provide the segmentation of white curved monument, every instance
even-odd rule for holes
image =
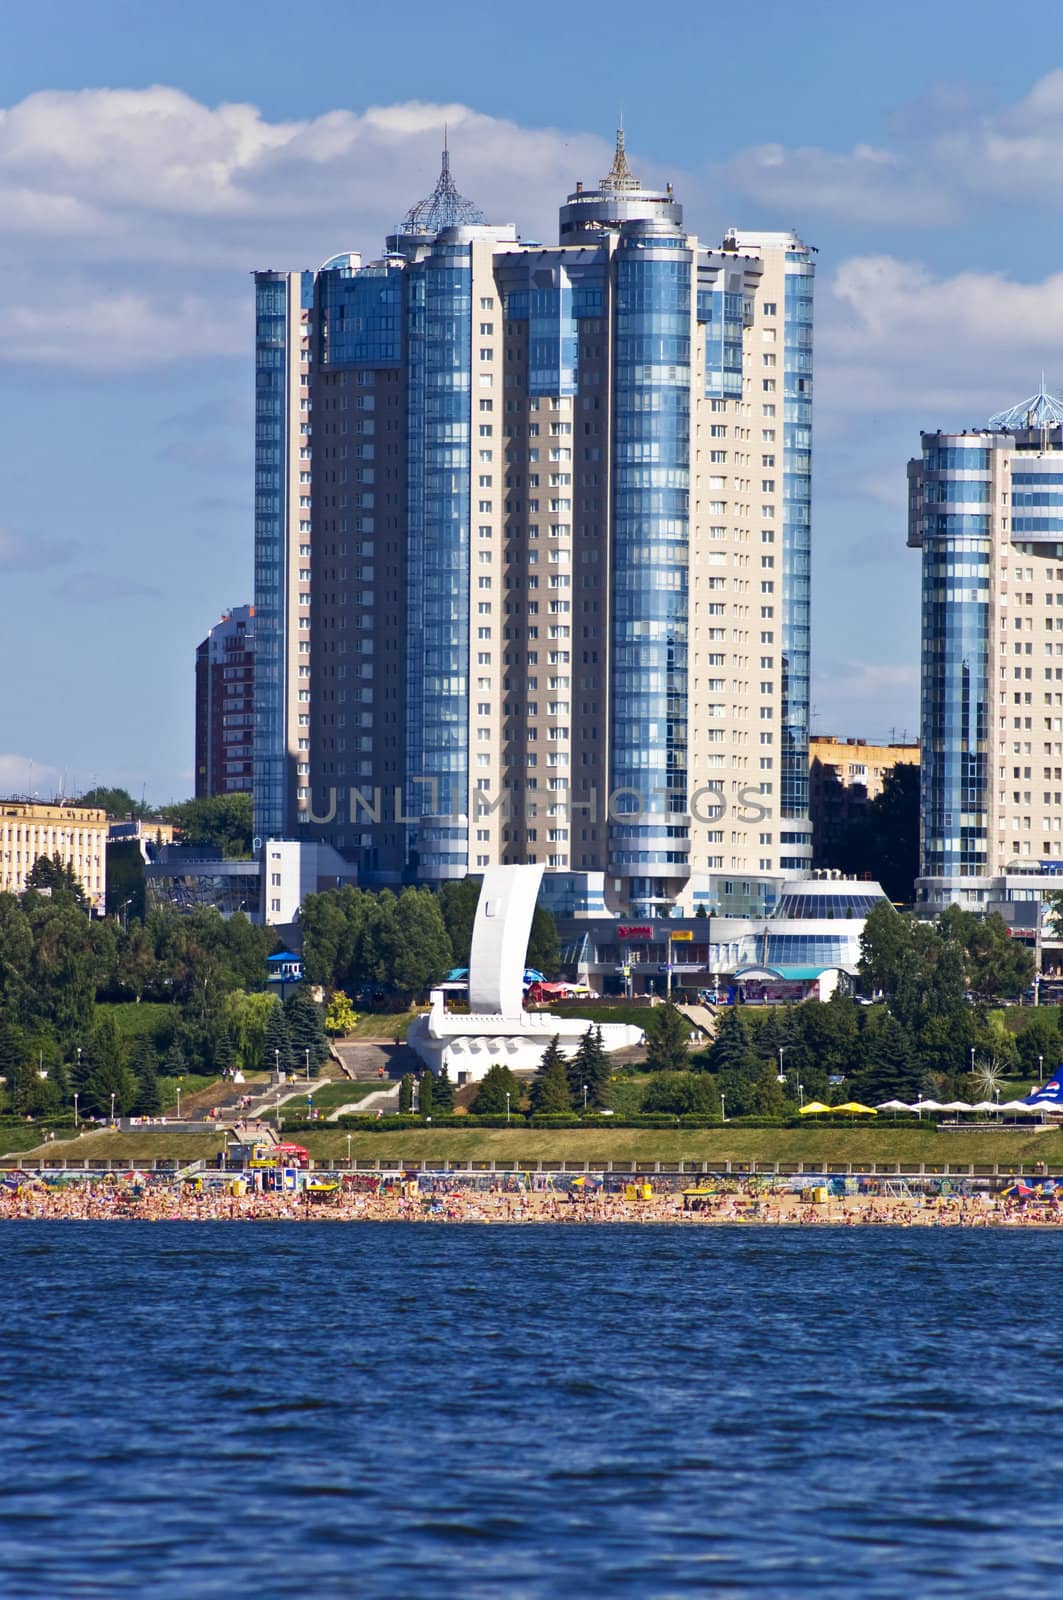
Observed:
[[[430,994],[431,1011],[413,1021],[406,1040],[422,1062],[438,1074],[445,1063],[454,1082],[479,1081],[494,1064],[503,1064],[516,1071],[536,1071],[546,1046],[556,1034],[563,1053],[573,1055],[582,1036],[596,1024],[584,1019],[558,1018],[548,1014],[529,1014],[523,1010],[523,979],[526,952],[543,872],[542,865],[491,866],[484,875],[472,936],[469,975],[469,1015],[446,1012],[444,991],[436,990]],[[642,1043],[642,1029],[631,1024],[603,1024],[600,1029],[605,1050],[614,1051]]]

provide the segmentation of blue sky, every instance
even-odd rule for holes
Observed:
[[[728,226],[794,228],[818,248],[813,697],[819,729],[876,738],[918,726],[918,557],[904,546],[905,463],[924,427],[973,425],[1036,388],[1041,368],[1063,389],[1063,49],[1058,6],[1031,0],[1016,28],[999,5],[971,0],[961,9],[767,1],[747,10],[713,3],[503,6],[408,3],[397,9],[323,0],[310,7],[225,0],[163,8],[136,0],[39,0],[31,7],[3,6],[0,101],[0,557],[5,713],[0,741],[0,788],[50,792],[116,781],[163,801],[192,791],[192,650],[223,607],[250,599],[250,271],[314,265],[343,247],[375,254],[386,230],[435,180],[441,122],[448,120],[457,179],[490,215],[548,239],[563,194],[606,169],[617,112],[623,110],[633,168],[651,181],[673,180],[690,228],[712,241]]]

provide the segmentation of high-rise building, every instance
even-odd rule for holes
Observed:
[[[959,433],[923,433],[920,456],[909,463],[908,545],[922,550],[922,748],[921,871],[916,898],[933,907],[956,902],[975,910],[1039,896],[1038,876],[1057,889],[1063,865],[1063,400],[1044,391],[990,419],[988,426]]]
[[[253,774],[254,690],[254,607],[244,605],[224,614],[197,648],[195,666],[196,707],[195,736],[195,791],[197,798],[252,790]]]
[[[310,688],[309,590],[311,541],[310,308],[313,274],[264,271],[255,274],[254,598],[256,645],[254,759],[254,827],[259,838],[284,836],[303,810],[308,774],[308,727]]]
[[[813,261],[811,249],[791,234],[730,234],[714,249],[687,232],[673,190],[645,188],[629,169],[621,132],[611,169],[593,189],[578,185],[561,207],[558,245],[521,241],[512,222],[490,224],[455,188],[446,151],[435,192],[410,211],[377,261],[337,255],[312,276],[259,274],[256,604],[259,672],[268,638],[272,676],[256,692],[256,831],[291,834],[296,819],[358,862],[366,882],[446,881],[503,861],[541,861],[575,903],[602,900],[641,916],[770,900],[779,879],[811,864],[808,788],[809,575]],[[309,614],[292,572],[308,574]]]

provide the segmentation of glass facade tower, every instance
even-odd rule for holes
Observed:
[[[264,669],[256,723],[256,816],[259,832],[286,832],[294,821],[342,851],[369,883],[444,882],[504,861],[541,861],[550,872],[598,882],[591,898],[639,917],[765,903],[764,881],[808,866],[807,777],[813,255],[793,234],[731,236],[709,249],[687,230],[672,188],[647,188],[630,172],[621,134],[611,169],[592,189],[579,184],[560,209],[558,244],[522,243],[513,224],[489,224],[456,190],[446,151],[436,191],[408,213],[377,262],[340,254],[313,275],[257,275],[256,610]]]
[[[1037,896],[1031,878],[1063,872],[1063,612],[1063,403],[1042,388],[1038,395],[992,418],[987,427],[964,433],[924,433],[919,457],[909,463],[909,544],[922,552],[921,669],[922,733],[921,862],[917,898],[934,908],[956,902],[977,910],[1002,900]]]

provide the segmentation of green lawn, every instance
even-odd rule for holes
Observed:
[[[511,1129],[419,1128],[393,1132],[357,1132],[350,1134],[350,1151],[355,1159],[395,1158],[431,1162],[482,1160],[515,1163],[522,1160],[668,1162],[691,1160],[713,1163],[767,1161],[818,1163],[828,1170],[846,1162],[862,1167],[873,1163],[1029,1166],[1038,1161],[1063,1169],[1063,1130],[1037,1134],[939,1135],[927,1127],[753,1129],[729,1126],[701,1130],[608,1128],[551,1130],[516,1127]],[[181,1133],[156,1127],[122,1133],[105,1130],[70,1141],[49,1142],[47,1156],[80,1160],[89,1157],[127,1160],[132,1164],[154,1158],[188,1160],[213,1157],[222,1143],[221,1132]],[[325,1125],[296,1135],[318,1162],[347,1158],[348,1136],[344,1130]]]
[[[312,1083],[309,1087],[314,1109],[323,1117],[345,1104],[356,1104],[369,1095],[392,1086],[390,1081],[353,1083],[347,1080],[318,1080],[317,1086]],[[297,1120],[305,1116],[307,1111],[307,1100],[301,1095],[281,1105],[281,1115],[284,1120]],[[275,1109],[265,1113],[266,1117],[276,1117]]]
[[[128,1160],[132,1164],[153,1159],[176,1159],[184,1161],[213,1157],[223,1144],[223,1134],[219,1131],[189,1134],[152,1128],[121,1133],[107,1129],[73,1139],[51,1141],[38,1152],[50,1158],[73,1160],[116,1159]]]
[[[852,1128],[745,1129],[728,1127],[708,1129],[434,1129],[352,1133],[351,1151],[357,1159],[396,1154],[409,1160],[662,1160],[819,1162],[828,1167],[841,1163],[1011,1164],[1040,1161],[1063,1166],[1063,1131],[1038,1134],[936,1135],[931,1128],[864,1129]],[[344,1157],[347,1150],[347,1134],[329,1127],[299,1135],[315,1159]]]
[[[134,1001],[96,1005],[95,1011],[97,1019],[108,1016],[114,1020],[122,1034],[131,1040],[146,1035],[157,1041],[168,1036],[179,1019],[177,1007],[167,1003],[145,1001],[138,1005]]]

